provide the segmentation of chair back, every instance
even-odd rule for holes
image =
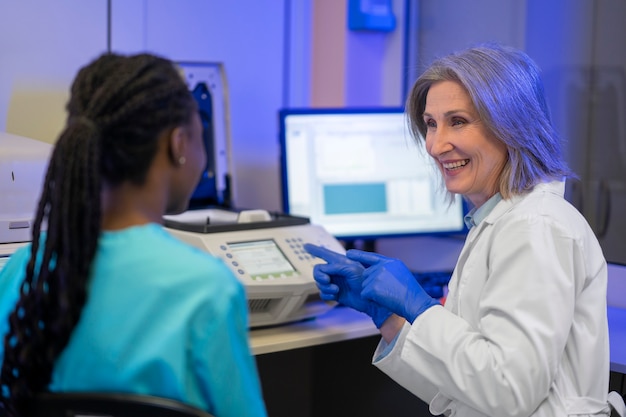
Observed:
[[[28,403],[26,417],[215,417],[202,410],[175,400],[146,395],[119,393],[67,392],[65,393],[42,393],[37,395]]]

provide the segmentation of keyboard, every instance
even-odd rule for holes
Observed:
[[[415,278],[422,287],[431,297],[439,299],[445,296],[445,289],[450,280],[453,271],[430,271],[426,272],[422,271],[412,271]]]

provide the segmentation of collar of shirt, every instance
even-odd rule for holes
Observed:
[[[488,215],[493,209],[502,199],[501,193],[497,193],[493,196],[482,205],[478,208],[474,208],[464,216],[464,221],[468,230],[477,225],[488,216]]]

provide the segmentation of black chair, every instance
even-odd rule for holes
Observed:
[[[173,400],[154,396],[122,393],[67,392],[69,393],[42,393],[37,395],[28,403],[26,417],[214,417],[213,415],[192,406]]]

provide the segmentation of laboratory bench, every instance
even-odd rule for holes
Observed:
[[[425,403],[400,386],[371,364],[372,356],[380,338],[378,331],[369,317],[346,307],[339,306],[316,318],[285,325],[251,330],[250,344],[255,355],[269,417],[314,417],[378,416],[410,417],[431,416]]]
[[[341,416],[378,417],[382,416],[407,417],[431,416],[425,403],[400,386],[371,364],[372,356],[380,338],[378,331],[366,315],[345,307],[339,306],[316,318],[290,324],[251,330],[250,343],[256,360],[270,417],[330,417]],[[626,370],[626,266],[610,264],[607,293],[608,315],[611,351],[610,364],[611,369],[610,388],[623,393]],[[401,259],[413,270],[452,270],[462,246],[462,240],[430,238],[420,240],[418,244],[400,239],[381,240],[376,246],[378,252]],[[412,257],[410,253],[421,253],[421,257]]]
[[[267,407],[270,417],[316,417],[353,416],[368,417],[392,415],[396,417],[411,416],[430,416],[427,405],[400,386],[371,364],[372,356],[380,338],[377,329],[366,315],[345,307],[339,306],[316,318],[285,325],[255,329],[250,332],[250,344],[256,359]],[[626,368],[626,308],[608,306],[608,314],[611,349],[611,390],[623,391]]]

